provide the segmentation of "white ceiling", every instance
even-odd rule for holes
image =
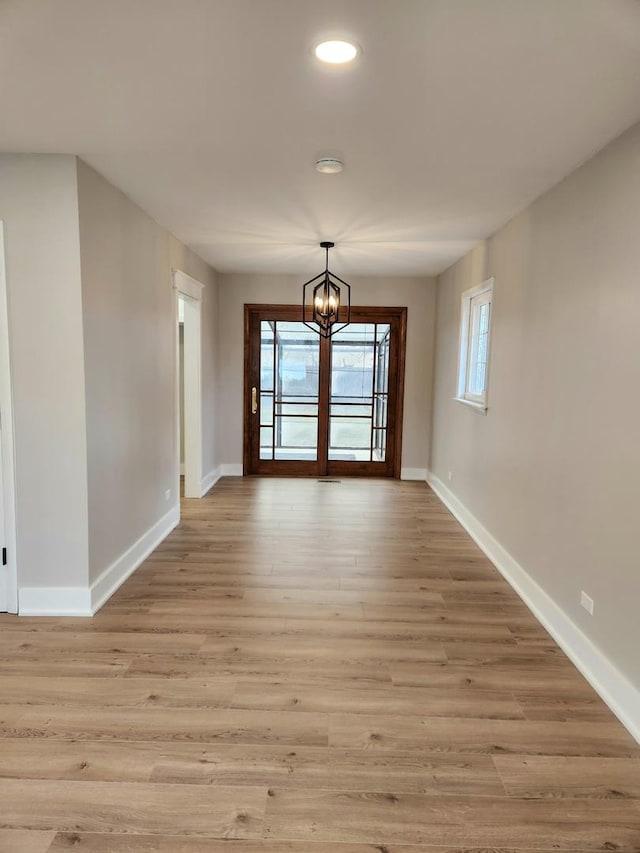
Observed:
[[[305,273],[322,265],[321,239],[336,240],[332,266],[340,274],[431,274],[439,272],[622,131],[640,119],[640,4],[635,0],[0,0],[0,150],[78,153],[220,271]],[[352,68],[323,68],[310,49],[322,36],[352,36],[364,50]],[[345,171],[333,177],[315,173],[314,160],[329,153],[344,157]]]

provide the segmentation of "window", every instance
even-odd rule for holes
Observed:
[[[457,400],[486,412],[489,359],[492,299],[494,279],[492,278],[462,294],[458,379]]]

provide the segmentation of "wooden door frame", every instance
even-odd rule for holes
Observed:
[[[243,408],[243,475],[252,472],[253,465],[251,439],[251,429],[253,416],[251,409],[252,376],[259,375],[260,367],[260,354],[258,349],[252,354],[250,344],[253,318],[259,323],[277,313],[281,319],[284,314],[287,322],[302,322],[302,307],[298,305],[260,304],[245,304],[244,321],[244,385]],[[286,465],[289,476],[319,476],[319,461],[304,460],[278,461],[278,465]],[[260,476],[284,476],[283,471],[263,472]],[[322,408],[319,404],[319,429],[321,429]]]
[[[398,328],[397,374],[395,380],[396,413],[394,434],[392,439],[393,455],[393,464],[390,476],[399,480],[401,475],[406,350],[407,307],[360,306],[351,306],[351,322],[385,322],[385,318],[397,318]],[[301,305],[279,304],[261,304],[251,303],[244,306],[244,370],[243,393],[243,472],[246,476],[251,470],[251,402],[251,375],[260,366],[251,362],[250,334],[252,316],[257,314],[282,313],[290,314],[289,320],[302,322],[302,309]],[[254,353],[254,359],[260,357]],[[357,476],[357,469],[353,474]]]

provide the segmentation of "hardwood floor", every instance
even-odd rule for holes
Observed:
[[[224,478],[203,501],[183,501],[183,522],[93,620],[0,617],[0,853],[404,853],[640,851],[640,749],[425,484],[356,480],[328,483],[306,480]]]

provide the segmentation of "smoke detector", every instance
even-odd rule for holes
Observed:
[[[319,158],[316,163],[315,166],[318,172],[325,174],[336,174],[342,172],[345,164],[340,160],[336,158]]]

